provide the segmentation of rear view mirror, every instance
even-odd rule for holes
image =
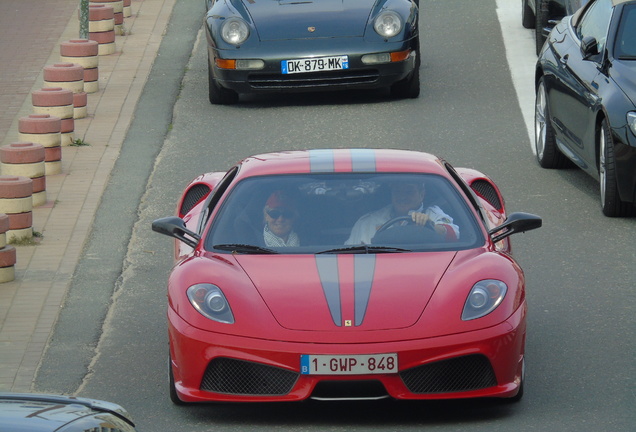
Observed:
[[[501,225],[490,230],[489,233],[493,242],[496,243],[513,234],[519,232],[524,232],[536,229],[542,226],[542,217],[527,213],[517,212],[509,215],[507,219]]]
[[[181,218],[174,216],[158,219],[152,222],[152,230],[161,234],[178,239],[194,249],[198,244],[200,240],[200,236],[186,228],[185,223]]]

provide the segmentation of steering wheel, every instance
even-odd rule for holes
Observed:
[[[394,225],[399,224],[397,223],[407,222],[407,225],[414,225],[415,223],[411,216],[399,216],[391,219],[386,222],[376,231],[376,235],[381,233],[385,231]],[[434,229],[434,225],[430,219],[421,227],[426,228],[436,232]]]

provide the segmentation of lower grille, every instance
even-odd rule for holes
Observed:
[[[251,87],[255,89],[298,89],[319,87],[344,86],[364,84],[372,84],[378,80],[379,74],[378,70],[351,71],[343,70],[345,71],[313,73],[287,74],[253,74],[248,77],[248,81]]]
[[[459,392],[487,388],[497,385],[495,374],[488,359],[482,355],[471,355],[427,364],[400,372],[401,379],[411,392],[421,394]]]
[[[311,399],[324,400],[375,400],[390,397],[382,383],[378,381],[363,380],[359,381],[353,380],[346,380],[344,381],[322,381],[317,384],[311,395]]]
[[[219,393],[239,395],[255,395],[262,396],[287,394],[291,391],[298,378],[298,373],[268,365],[227,358],[216,358],[209,363],[201,383],[201,390],[211,391]]]

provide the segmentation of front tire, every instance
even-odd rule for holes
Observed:
[[[599,172],[600,194],[602,211],[605,216],[612,217],[620,217],[629,216],[634,213],[634,208],[630,203],[626,203],[621,200],[619,195],[614,154],[614,143],[611,134],[611,130],[606,119],[602,119],[598,140],[599,158]]]
[[[230,89],[227,89],[219,85],[213,75],[212,68],[208,60],[208,74],[209,96],[209,100],[211,104],[220,105],[227,105],[234,104],[238,102],[238,94]]]
[[[538,56],[546,40],[546,38],[543,33],[543,29],[548,26],[549,16],[549,0],[541,0],[536,3],[535,30],[536,53]]]
[[[534,13],[528,3],[528,0],[521,0],[522,6],[522,26],[527,29],[535,29],[535,17]]]
[[[535,147],[537,160],[540,166],[544,168],[564,168],[567,164],[567,159],[560,151],[557,146],[553,127],[550,120],[549,107],[544,79],[545,78],[541,78],[538,85],[535,103]]]

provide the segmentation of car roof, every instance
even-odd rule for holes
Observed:
[[[433,155],[417,151],[390,149],[321,149],[294,151],[288,151],[255,155],[244,159],[240,164],[240,177],[283,174],[312,173],[380,172],[403,172],[430,173],[448,176],[448,173],[444,167],[444,161]]]

